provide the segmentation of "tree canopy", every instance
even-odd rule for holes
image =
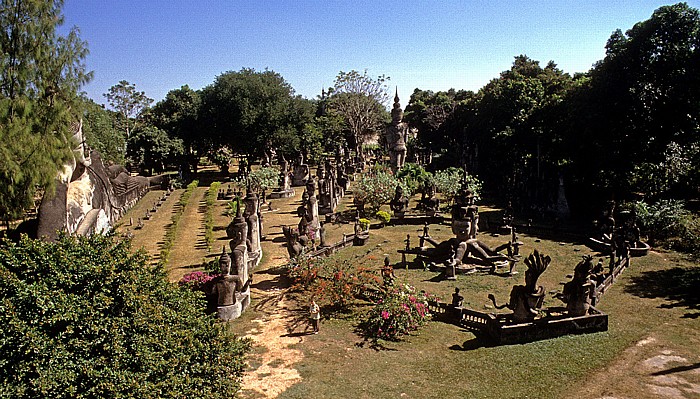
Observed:
[[[86,71],[84,59],[88,52],[86,44],[79,37],[78,29],[73,27],[65,37],[59,34],[56,29],[64,22],[61,11],[63,0],[40,1],[6,0],[0,10],[0,46],[2,50],[0,55],[0,218],[6,221],[20,216],[24,210],[32,206],[37,187],[51,186],[60,166],[71,157],[70,126],[75,120],[74,104],[80,87],[90,79],[91,74]]]
[[[215,82],[203,90],[202,99],[201,119],[203,126],[211,132],[219,143],[226,145],[235,153],[262,158],[269,162],[277,149],[284,151],[291,151],[298,148],[298,133],[313,117],[312,110],[304,104],[305,100],[295,96],[292,88],[277,72],[266,70],[261,72],[247,67],[237,72],[231,71],[218,76]]]
[[[390,78],[384,75],[380,75],[375,79],[369,76],[366,69],[362,74],[354,69],[349,72],[340,71],[334,82],[334,86],[329,90],[330,96],[327,106],[328,113],[337,115],[342,118],[350,133],[351,139],[351,144],[359,155],[363,143],[369,138],[382,132],[389,119],[389,114],[386,109],[389,101],[388,87],[386,83]]]

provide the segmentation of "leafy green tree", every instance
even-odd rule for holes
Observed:
[[[131,133],[137,126],[143,112],[147,109],[154,100],[146,96],[145,92],[137,90],[135,85],[125,80],[121,80],[110,88],[107,93],[103,94],[112,108],[120,115],[122,124],[125,131],[125,137],[128,139]]]
[[[275,148],[281,148],[285,146],[284,142],[304,125],[294,111],[299,105],[295,100],[293,88],[278,73],[268,70],[260,72],[247,68],[237,72],[230,71],[218,76],[213,84],[204,89],[202,95],[203,102],[201,116],[204,127],[211,130],[219,143],[228,146],[234,153],[251,157],[263,157],[270,162]]]
[[[71,111],[81,85],[89,80],[91,74],[87,72],[83,61],[88,52],[85,42],[80,40],[77,28],[73,28],[64,37],[57,32],[57,27],[64,23],[61,11],[63,1],[42,1],[8,0],[3,2],[0,11],[0,48],[0,166],[0,218],[5,221],[19,217],[24,210],[32,206],[37,187],[48,186],[50,194],[53,182],[61,165],[72,157],[71,149],[75,143],[69,143],[70,125],[77,120]]]
[[[314,126],[321,131],[323,150],[330,153],[341,147],[345,148],[352,139],[346,134],[349,130],[342,116],[334,113],[329,113],[323,112],[314,119]],[[320,107],[324,107],[322,104]]]
[[[172,138],[162,130],[152,126],[138,127],[129,138],[127,154],[132,164],[137,165],[147,174],[164,171],[166,165],[174,164],[182,154],[183,150],[182,141],[177,138]]]
[[[116,124],[117,117],[113,111],[106,110],[102,106],[87,98],[83,97],[81,101],[83,124],[83,136],[86,143],[90,148],[97,150],[101,154],[103,161],[109,161],[123,165],[125,161],[126,140]]]
[[[149,113],[149,118],[152,123],[167,133],[170,137],[180,139],[183,145],[185,162],[191,172],[196,174],[200,158],[214,150],[214,138],[209,130],[201,128],[199,118],[202,102],[200,93],[191,89],[186,84],[180,88],[168,92],[165,99],[155,104]]]
[[[390,120],[386,107],[389,101],[388,87],[386,83],[390,78],[384,75],[380,75],[375,79],[369,76],[366,69],[362,74],[354,69],[349,72],[340,71],[335,80],[328,104],[328,112],[342,117],[349,130],[352,140],[351,144],[360,155],[362,146],[369,138],[380,133],[385,125]]]
[[[458,105],[469,100],[474,96],[473,92],[451,89],[446,92],[441,91],[435,92],[415,89],[405,110],[404,119],[410,126],[418,130],[418,137],[421,147],[430,149],[436,153],[445,155],[450,154],[461,156],[460,151],[454,149],[463,147],[464,126],[453,126],[458,118],[454,115]],[[453,162],[460,162],[456,158]]]
[[[683,2],[658,8],[649,19],[638,23],[624,33],[620,30],[615,31],[607,42],[605,58],[599,62],[568,100],[569,108],[566,130],[571,133],[566,150],[571,161],[570,179],[574,184],[572,198],[580,198],[584,206],[593,198],[625,198],[632,189],[631,184],[635,184],[633,169],[644,163],[654,165],[664,161],[664,150],[672,141],[683,147],[698,143],[700,127],[700,19],[697,10]]]
[[[234,336],[227,327],[204,313],[205,302],[202,295],[168,282],[162,269],[148,267],[143,252],[132,252],[128,241],[119,241],[112,237],[96,235],[87,238],[63,237],[54,243],[25,239],[18,244],[5,243],[0,246],[0,383],[0,398],[179,398],[186,397],[209,398],[233,397],[239,388],[244,366],[243,358],[250,344]]]

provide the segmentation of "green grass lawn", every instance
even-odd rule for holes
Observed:
[[[384,348],[377,350],[355,333],[357,317],[368,305],[357,303],[355,315],[324,319],[321,333],[295,346],[304,352],[304,360],[297,365],[303,380],[283,393],[280,398],[447,398],[458,397],[481,398],[557,398],[569,395],[593,372],[604,368],[626,348],[653,332],[674,345],[691,353],[698,347],[698,303],[692,287],[682,287],[689,280],[697,286],[700,276],[697,266],[672,253],[653,253],[645,257],[632,259],[632,265],[605,296],[599,308],[609,315],[609,332],[565,337],[521,345],[483,347],[473,334],[456,326],[435,321],[401,342],[380,342]],[[412,234],[412,245],[417,245],[420,226],[389,226],[372,232],[369,242],[364,247],[351,247],[335,255],[355,260],[357,264],[379,269],[387,253],[395,266],[398,283],[406,283],[448,300],[455,287],[460,287],[467,307],[489,312],[487,293],[493,293],[500,304],[507,301],[511,286],[524,283],[524,266],[521,262],[516,268],[520,273],[512,277],[501,277],[484,273],[458,276],[457,281],[438,281],[437,273],[415,269],[406,270],[400,267],[401,256],[395,251],[403,247],[406,234]],[[555,242],[521,234],[520,238],[526,245],[520,250],[525,256],[536,248],[554,259],[539,281],[547,292],[560,289],[584,254],[593,252],[579,243]],[[451,237],[450,226],[446,225],[431,225],[431,235],[439,240]],[[491,245],[506,242],[507,236],[493,237],[484,232],[479,238]],[[562,306],[561,302],[548,294],[544,306]],[[299,293],[299,300],[303,303],[304,295]],[[678,292],[668,288],[678,286]]]

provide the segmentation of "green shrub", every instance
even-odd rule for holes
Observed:
[[[277,187],[279,181],[280,171],[273,167],[264,167],[252,171],[248,176],[248,181],[253,191],[259,192],[263,190],[268,190]]]
[[[232,397],[239,389],[249,342],[236,338],[224,324],[220,324],[202,311],[205,305],[202,295],[168,282],[162,269],[147,267],[144,252],[131,253],[129,241],[118,241],[112,237],[96,235],[88,238],[62,237],[55,243],[24,239],[18,244],[2,243],[0,250],[0,398],[211,398]]]
[[[700,221],[696,215],[686,209],[683,201],[675,200],[660,200],[651,205],[638,201],[634,203],[634,207],[640,227],[649,237],[650,244],[675,249],[683,252],[696,253],[700,247]]]
[[[211,185],[206,194],[205,202],[206,206],[205,223],[205,241],[207,246],[207,250],[211,252],[213,241],[213,212],[216,201],[221,184],[220,182],[215,182],[211,184]]]
[[[358,222],[362,231],[366,231],[369,230],[371,223],[369,219],[364,218],[360,218]]]
[[[388,291],[366,315],[360,326],[366,336],[376,339],[397,340],[402,336],[416,330],[427,322],[430,317],[427,302],[428,298],[423,292],[417,293],[415,288],[408,285],[404,285]]]
[[[379,221],[385,224],[390,222],[391,218],[391,216],[388,212],[380,210],[376,214],[377,219],[381,220]]]
[[[396,177],[403,183],[403,187],[407,196],[413,195],[418,191],[422,189],[427,181],[432,178],[432,174],[428,172],[420,165],[412,163],[406,163],[403,168],[398,171]]]
[[[356,199],[364,203],[371,213],[375,213],[384,204],[388,204],[393,197],[396,187],[399,183],[390,172],[380,170],[372,175],[364,175],[354,184],[353,193]]]
[[[178,207],[172,217],[172,222],[170,226],[168,226],[160,252],[158,265],[164,268],[168,264],[170,252],[174,243],[180,219],[187,205],[192,194],[198,185],[198,180],[193,180],[187,187],[178,201]]]
[[[461,187],[461,182],[463,175],[463,170],[453,167],[451,167],[446,169],[435,172],[433,176],[429,178],[428,182],[436,187],[437,191],[443,194],[447,202],[451,202],[459,191]],[[474,176],[466,174],[465,179],[468,187],[472,192],[476,200],[478,200],[481,192],[482,184],[480,180]]]

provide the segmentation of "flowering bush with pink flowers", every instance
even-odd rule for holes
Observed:
[[[217,276],[216,274],[211,274],[207,272],[201,271],[196,271],[189,273],[185,274],[178,282],[179,286],[185,286],[189,288],[194,291],[204,291],[205,284]]]
[[[417,292],[413,286],[404,285],[389,290],[385,294],[367,314],[364,320],[361,324],[361,328],[368,337],[376,339],[397,340],[402,336],[416,330],[427,322],[431,316],[428,310],[428,295],[423,292]]]

